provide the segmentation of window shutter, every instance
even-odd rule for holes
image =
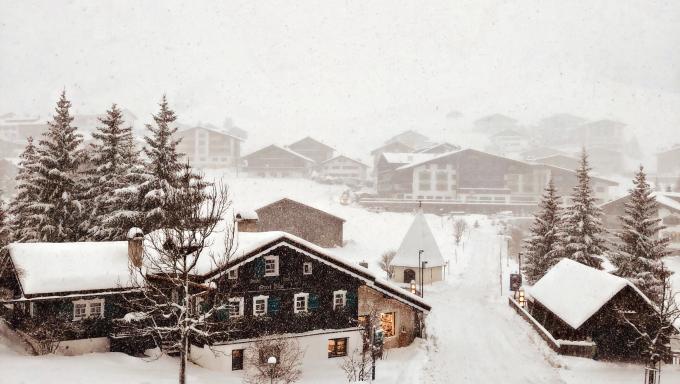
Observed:
[[[68,301],[63,301],[59,306],[59,313],[71,317],[73,317],[73,310],[74,310],[72,302]]]
[[[104,302],[104,318],[110,318],[117,317],[113,314],[115,313],[119,313],[120,309],[115,305],[114,304],[112,299],[105,299]]]
[[[255,260],[255,276],[258,277],[263,277],[265,273],[265,262],[263,257],[260,257]]]
[[[276,297],[272,297],[270,296],[268,300],[268,313],[273,314],[277,314],[280,310],[280,305],[281,301],[280,298]]]
[[[348,290],[346,294],[346,306],[350,308],[355,308],[357,304],[357,298],[356,291],[354,290]]]
[[[312,294],[309,295],[308,300],[308,309],[311,311],[315,310],[319,308],[319,299],[317,295],[312,293]]]
[[[226,309],[220,309],[215,311],[215,316],[218,321],[224,321],[228,320],[229,316],[229,313],[228,308],[224,308]]]

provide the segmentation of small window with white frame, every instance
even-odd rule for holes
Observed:
[[[244,298],[242,297],[238,297],[236,298],[230,298],[229,301],[229,316],[230,318],[243,316],[244,312]]]
[[[264,276],[278,276],[279,274],[279,257],[274,255],[264,256],[265,266],[265,271]]]
[[[228,273],[228,279],[231,280],[236,280],[238,277],[238,267],[234,267],[234,268],[229,270]]]
[[[253,298],[253,315],[256,316],[262,316],[267,314],[268,298],[268,296],[266,296],[260,295],[262,296],[257,296]]]
[[[345,290],[338,290],[333,292],[333,307],[334,309],[343,308],[346,306],[346,297],[347,291]]]
[[[311,275],[312,273],[312,262],[304,262],[303,265],[303,275]]]
[[[89,318],[104,318],[104,299],[91,299],[87,300],[83,299],[79,300],[73,301],[73,320],[75,321],[84,319]]]
[[[308,305],[309,293],[299,293],[294,295],[294,313],[304,313],[308,312]]]

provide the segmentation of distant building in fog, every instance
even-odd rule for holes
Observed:
[[[460,146],[445,142],[441,143],[437,143],[429,145],[412,152],[419,153],[443,153],[455,151],[461,149]]]
[[[283,178],[296,177],[308,177],[311,173],[317,162],[290,149],[275,145],[270,145],[242,157],[242,168],[247,172],[249,176],[258,177],[279,177]]]
[[[177,146],[177,151],[186,155],[189,162],[192,166],[199,168],[216,168],[233,167],[239,164],[241,152],[241,143],[243,139],[222,131],[200,127],[195,127],[183,130],[177,132],[177,137],[182,139]]]
[[[517,156],[521,152],[526,149],[529,143],[529,138],[525,135],[513,129],[506,129],[491,136],[490,138],[492,145],[492,151],[499,154],[504,155],[516,154]]]
[[[310,137],[306,137],[298,141],[287,146],[291,150],[310,159],[319,164],[332,158],[335,151],[335,149]]]
[[[517,120],[502,114],[493,114],[481,118],[473,122],[474,128],[477,132],[486,134],[491,135],[510,129],[511,130],[517,129]]]
[[[678,188],[680,185],[680,144],[677,144],[669,149],[656,153],[657,171],[657,183],[661,188],[665,190],[669,188]],[[680,192],[679,190],[675,192]]]
[[[570,170],[576,170],[580,165],[580,160],[575,157],[563,155],[550,155],[552,156],[541,157],[533,159],[533,162],[541,164],[553,165],[554,166]]]
[[[407,145],[415,150],[424,146],[428,145],[429,141],[428,137],[420,133],[413,130],[408,130],[394,136],[386,141],[385,144],[397,143],[401,143]]]
[[[597,147],[603,147],[619,151],[623,149],[624,145],[624,129],[626,125],[617,121],[605,119],[583,124],[573,129],[569,137],[569,141],[571,145],[575,144],[585,146],[586,148]]]
[[[360,161],[348,157],[343,155],[339,155],[320,164],[319,169],[320,176],[340,180],[346,183],[353,184],[362,184],[367,181],[368,173],[368,166]]]

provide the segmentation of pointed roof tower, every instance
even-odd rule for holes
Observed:
[[[418,255],[420,250],[423,250],[421,261],[427,261],[427,268],[435,267],[444,265],[444,261],[438,245],[422,211],[419,209],[395,256],[391,265],[409,267],[418,267]]]

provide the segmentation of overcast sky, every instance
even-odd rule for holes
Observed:
[[[481,0],[417,1],[239,1],[43,1],[0,1],[0,112],[46,116],[64,86],[78,113],[100,113],[114,101],[132,110],[146,123],[162,93],[166,93],[183,121],[220,123],[228,116],[251,133],[251,145],[274,141],[283,143],[310,133],[351,154],[364,152],[390,135],[413,127],[440,139],[465,142],[455,133],[473,120],[489,113],[502,112],[528,124],[552,113],[568,112],[590,118],[614,118],[626,122],[648,148],[680,140],[680,1],[621,0],[605,1],[485,1]],[[462,112],[464,118],[454,121],[445,117],[452,109]]]

